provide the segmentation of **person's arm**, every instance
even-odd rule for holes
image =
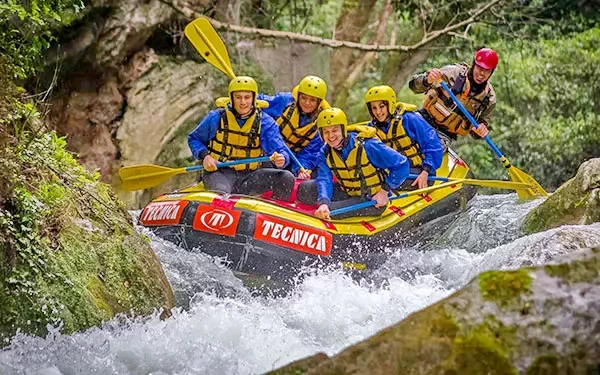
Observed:
[[[436,131],[425,121],[421,115],[415,112],[405,112],[402,117],[402,123],[408,136],[414,141],[419,144],[420,150],[424,157],[423,164],[423,169],[427,171],[430,175],[435,175],[435,171],[441,166],[443,155],[443,149]]]
[[[375,167],[379,169],[387,169],[389,173],[384,182],[383,189],[389,191],[397,188],[405,181],[409,174],[410,168],[408,159],[403,155],[382,143],[382,142],[374,138],[365,140],[364,148],[368,158],[373,165]]]
[[[221,111],[219,110],[212,110],[208,114],[192,132],[188,134],[188,144],[192,154],[195,159],[202,161],[205,156],[209,154],[207,147],[210,140],[214,138],[219,124]]]
[[[324,144],[322,140],[319,135],[315,135],[315,137],[308,143],[306,147],[296,154],[297,158],[306,170],[314,170],[317,163],[317,157],[320,151]],[[292,169],[293,173],[296,174],[299,172],[300,167],[293,162]]]
[[[261,147],[265,155],[270,156],[275,152],[282,154],[285,158],[285,163],[282,168],[283,168],[289,164],[290,158],[287,147],[284,142],[279,131],[279,129],[272,117],[263,112],[261,115],[261,122],[260,141]]]
[[[331,199],[333,195],[333,175],[331,170],[327,164],[324,150],[325,145],[321,150],[317,156],[317,160],[318,172],[316,180],[318,193],[317,200],[319,205],[325,204],[329,206],[331,203]]]
[[[263,112],[275,119],[282,115],[285,109],[288,105],[294,101],[294,99],[291,92],[282,92],[272,96],[270,96],[259,92],[257,99],[266,101],[270,104],[268,108],[263,109]]]
[[[418,94],[426,92],[426,91],[432,86],[427,83],[427,78],[428,72],[422,72],[424,73],[416,74],[414,75],[409,82],[409,87],[413,92]]]

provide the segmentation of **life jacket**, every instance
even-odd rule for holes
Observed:
[[[397,108],[392,116],[387,132],[385,132],[381,129],[377,128],[377,135],[386,145],[403,154],[409,160],[411,168],[419,167],[423,164],[424,157],[420,150],[420,146],[407,135],[402,123],[402,116],[406,111],[413,112],[417,109],[414,105],[402,103],[398,103],[396,108]]]
[[[286,107],[281,116],[278,117],[276,121],[279,126],[280,132],[287,145],[291,150],[292,152],[297,153],[304,149],[315,136],[317,132],[316,118],[321,110],[321,105],[317,108],[316,113],[310,123],[302,127],[299,126],[300,122],[300,112],[295,101]]]
[[[435,87],[428,90],[425,96],[423,108],[429,115],[434,122],[433,126],[449,133],[456,134],[464,136],[469,134],[472,125],[445,91],[442,87]],[[461,64],[460,67],[461,70],[454,83],[451,89],[463,105],[473,116],[477,121],[482,113],[488,108],[490,102],[489,95],[492,87],[488,81],[486,87],[479,93],[473,96],[469,96],[470,88],[471,85],[467,77],[468,66]]]
[[[220,162],[260,157],[263,153],[260,143],[261,117],[262,112],[258,109],[247,119],[241,127],[238,123],[234,114],[228,109],[223,109],[221,113],[220,121],[215,136],[208,144],[208,149],[211,156]],[[235,165],[230,167],[238,171],[248,170],[249,171],[257,169],[260,163],[250,163],[248,164]]]
[[[386,176],[386,172],[375,168],[368,158],[364,149],[364,138],[357,136],[355,139],[354,146],[348,155],[347,159],[343,161],[339,151],[330,148],[329,146],[326,151],[326,158],[327,164],[336,178],[342,189],[350,196],[372,196],[380,190]]]

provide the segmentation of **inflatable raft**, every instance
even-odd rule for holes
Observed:
[[[200,251],[214,256],[225,257],[229,266],[238,273],[284,279],[295,276],[303,264],[310,263],[328,264],[335,263],[356,268],[373,268],[381,263],[385,248],[394,247],[400,237],[416,225],[453,212],[464,206],[474,193],[470,186],[457,184],[437,189],[424,196],[414,195],[392,201],[384,213],[377,217],[354,217],[341,220],[324,221],[313,216],[315,208],[298,203],[275,201],[264,197],[254,197],[242,195],[224,195],[204,190],[202,183],[184,189],[157,197],[144,208],[139,217],[140,224],[151,229],[159,236],[192,251]],[[465,178],[469,171],[468,165],[451,150],[445,157],[437,176],[456,178]]]

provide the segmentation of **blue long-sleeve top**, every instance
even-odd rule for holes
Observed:
[[[420,150],[424,157],[423,164],[423,169],[427,170],[431,175],[435,175],[436,170],[441,166],[443,155],[443,149],[438,136],[436,132],[418,112],[404,112],[402,115],[402,124],[408,136],[420,146]],[[391,119],[382,126],[382,123],[373,120],[367,125],[377,127],[387,133],[391,123]]]
[[[263,109],[263,111],[275,119],[279,118],[283,113],[286,107],[295,101],[295,100],[291,92],[281,92],[273,96],[270,96],[259,92],[258,99],[267,101],[270,104],[268,108]],[[313,138],[303,149],[296,154],[297,159],[304,168],[308,170],[314,170],[316,165],[316,157],[325,143],[317,133]],[[312,123],[313,119],[312,117],[304,113],[300,113],[299,118],[299,127],[301,128]],[[294,174],[298,173],[300,166],[292,163],[291,167]]]
[[[209,152],[207,147],[209,143],[216,135],[223,109],[217,109],[210,112],[188,136],[188,144],[194,158],[202,161]],[[278,126],[271,116],[261,111],[260,145],[265,156],[269,156],[276,152],[285,156],[286,162],[285,166],[287,166],[290,159],[287,152],[287,148],[280,134]],[[241,119],[236,117],[238,123],[241,127],[246,120]]]
[[[374,167],[380,169],[385,169],[389,172],[384,182],[392,189],[396,189],[402,184],[409,174],[410,166],[408,159],[403,155],[389,147],[376,138],[369,138],[364,140],[364,148],[367,157]],[[333,184],[332,180],[333,174],[326,161],[326,152],[329,148],[329,145],[324,145],[317,157],[318,175],[316,179],[318,194],[318,203],[330,205],[333,192]],[[341,150],[341,158],[346,161],[356,142],[356,132],[349,132],[347,137]],[[332,149],[331,152],[337,152]]]

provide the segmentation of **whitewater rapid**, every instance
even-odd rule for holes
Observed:
[[[300,282],[284,298],[252,293],[223,264],[224,260],[212,258],[200,253],[190,253],[139,228],[152,239],[151,245],[161,260],[180,306],[169,319],[160,321],[158,313],[146,318],[127,316],[106,322],[101,327],[70,335],[60,334],[60,327],[52,327],[47,337],[40,338],[19,334],[12,338],[10,346],[0,352],[0,374],[54,375],[93,374],[258,374],[280,367],[294,360],[320,352],[332,355],[454,292],[482,271],[490,269],[511,269],[550,262],[557,257],[585,247],[600,245],[600,223],[586,226],[566,226],[524,237],[518,230],[523,217],[541,201],[518,203],[516,194],[476,196],[469,204],[468,210],[455,218],[449,226],[435,236],[436,240],[406,248],[394,248],[390,259],[366,280],[354,280],[338,270],[315,271]],[[434,230],[426,225],[420,231]]]

